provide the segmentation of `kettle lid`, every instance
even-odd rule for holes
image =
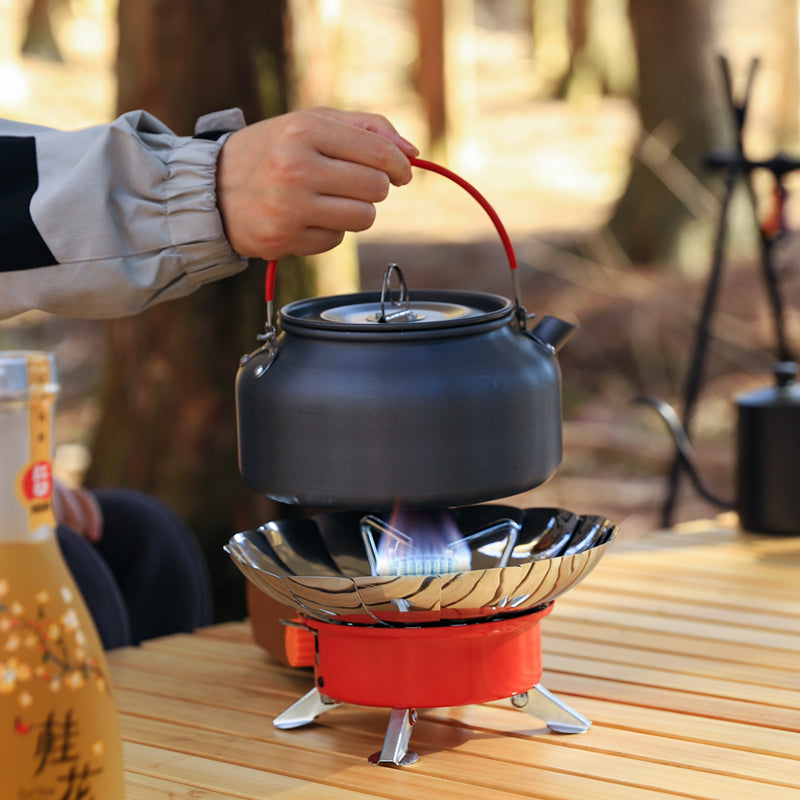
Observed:
[[[510,301],[500,296],[476,292],[445,290],[419,290],[408,305],[388,307],[377,292],[365,292],[348,295],[311,298],[291,303],[281,309],[281,319],[284,329],[304,328],[355,333],[391,333],[469,327],[486,323],[505,324],[510,319],[513,309]]]
[[[292,303],[280,310],[284,329],[296,326],[324,331],[359,333],[389,332],[393,333],[468,326],[488,322],[503,323],[510,318],[512,310],[511,303],[506,299],[495,295],[462,291],[423,291],[416,293],[413,304],[401,269],[392,262],[385,272],[380,293],[367,292],[348,295],[306,299]],[[393,276],[399,285],[396,293],[392,291],[391,284]]]

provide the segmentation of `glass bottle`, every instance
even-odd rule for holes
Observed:
[[[105,655],[91,617],[63,559],[56,539],[52,497],[52,432],[55,401],[58,389],[54,357],[50,354],[27,351],[0,352],[0,777],[1,800],[122,800],[124,793],[120,730]]]

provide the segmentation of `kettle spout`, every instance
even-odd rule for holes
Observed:
[[[557,354],[572,336],[577,332],[578,326],[561,319],[546,314],[542,319],[533,329],[531,333],[535,339],[551,348]]]

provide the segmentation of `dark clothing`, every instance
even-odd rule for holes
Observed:
[[[0,219],[4,220],[0,228],[0,249],[3,253],[2,270],[13,270],[53,265],[56,261],[35,225],[30,213],[30,203],[38,187],[38,170],[34,137],[22,137],[0,136],[0,186],[5,187],[0,197]]]
[[[194,537],[164,505],[146,495],[124,490],[101,490],[95,492],[103,513],[104,523],[103,538],[95,545],[64,526],[59,526],[57,533],[62,552],[92,615],[106,650],[177,632],[189,632],[212,621],[212,605],[210,583],[205,562]]]

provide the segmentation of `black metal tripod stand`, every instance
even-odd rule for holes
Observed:
[[[708,168],[724,170],[725,182],[710,271],[695,337],[694,350],[684,390],[683,427],[688,439],[692,417],[700,392],[706,353],[710,338],[710,324],[719,291],[723,265],[728,215],[734,191],[740,179],[744,178],[753,212],[758,223],[757,199],[753,181],[753,172],[762,169],[769,171],[774,177],[780,216],[786,195],[784,180],[787,174],[800,168],[800,161],[779,154],[767,160],[754,161],[747,158],[743,146],[743,131],[758,61],[751,61],[744,95],[740,103],[734,98],[729,64],[725,56],[720,56],[720,63],[729,105],[735,124],[736,140],[734,148],[713,151],[705,158]],[[759,224],[761,267],[774,322],[777,345],[777,360],[793,361],[786,337],[782,302],[779,289],[779,280],[774,263],[774,246],[782,232],[780,221],[777,226]],[[668,492],[662,511],[662,526],[671,526],[676,501],[679,481],[686,464],[680,453],[676,453],[669,475]]]

